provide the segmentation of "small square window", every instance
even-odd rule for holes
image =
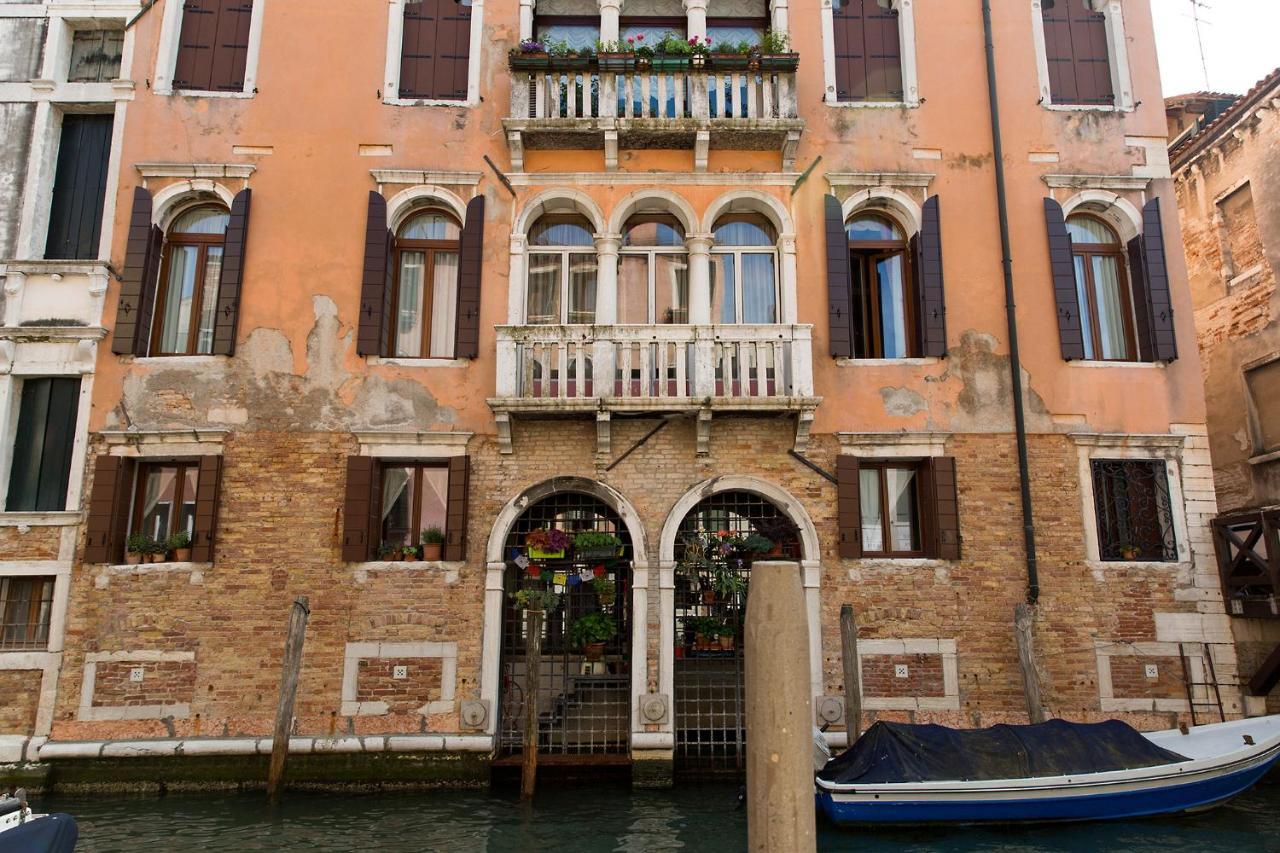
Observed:
[[[1280,450],[1280,360],[1275,360],[1245,371],[1245,380],[1249,398],[1249,408],[1252,424],[1254,456]]]
[[[445,533],[448,501],[448,467],[437,463],[388,463],[382,467],[382,484],[380,508],[380,535],[383,546],[419,545],[423,533],[433,528]]]
[[[162,543],[179,530],[193,534],[198,481],[198,464],[193,461],[144,465],[139,471],[132,532],[140,532],[150,538]]]
[[[0,650],[47,648],[55,577],[0,577]]]
[[[107,82],[119,78],[124,34],[123,30],[107,29],[77,30],[73,35],[68,78],[69,82]]]
[[[890,465],[863,465],[859,472],[860,502],[863,553],[867,556],[917,556],[923,554],[920,506],[920,465],[902,463]]]
[[[1105,561],[1176,561],[1177,553],[1166,464],[1163,460],[1093,460],[1092,471],[1100,558]]]

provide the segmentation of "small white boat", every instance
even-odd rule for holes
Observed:
[[[44,853],[72,853],[78,837],[78,829],[73,818],[66,814],[34,814],[26,802],[25,790],[18,789],[13,795],[0,795],[0,851],[19,853],[35,852]]]
[[[817,779],[817,804],[835,824],[897,824],[1108,820],[1198,811],[1216,806],[1247,790],[1280,759],[1280,714],[1196,727],[1184,733],[1178,729],[1142,734],[1117,721],[1088,725],[1057,720],[1032,726],[999,726],[981,730],[953,730],[938,726],[911,726],[876,723],[843,755],[829,762]],[[1026,772],[994,779],[984,768],[1022,766]],[[881,725],[887,727],[867,741]],[[897,774],[900,781],[885,781]]]

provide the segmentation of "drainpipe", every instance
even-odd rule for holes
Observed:
[[[1018,458],[1021,506],[1027,569],[1027,601],[1033,605],[1038,601],[1039,588],[1034,526],[1029,476],[1028,456],[1013,278],[1006,189],[996,79],[996,72],[990,0],[982,0],[982,9],[990,116],[1001,244],[1011,378]]]

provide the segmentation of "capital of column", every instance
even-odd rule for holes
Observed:
[[[513,253],[522,253],[526,250],[527,240],[525,234],[513,234],[510,235],[510,251]]]
[[[691,255],[699,254],[702,255],[709,254],[711,248],[714,243],[714,237],[710,234],[695,234],[686,238],[685,243],[686,248]]]
[[[595,247],[598,255],[617,255],[619,252],[622,238],[620,234],[595,234],[594,239]]]
[[[683,9],[687,12],[692,11],[698,11],[705,12],[708,6],[708,0],[682,0]]]
[[[622,6],[622,0],[598,0],[599,9],[602,14],[606,12],[612,12],[619,13]]]
[[[796,251],[796,235],[792,233],[785,233],[780,235],[778,240],[779,249],[785,254],[789,253],[794,254]]]
[[[4,291],[8,296],[13,296],[20,292],[25,284],[26,280],[26,273],[13,270],[7,272],[5,280]]]

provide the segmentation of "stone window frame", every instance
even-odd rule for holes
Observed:
[[[403,44],[404,8],[408,0],[391,0],[388,4],[388,20],[384,82],[381,94],[383,104],[395,106],[430,106],[471,108],[480,105],[481,60],[484,47],[484,0],[471,0],[471,24],[468,63],[468,75],[467,96],[465,100],[399,98],[399,87]]]
[[[1085,564],[1095,570],[1136,567],[1167,571],[1187,568],[1194,565],[1183,480],[1185,435],[1169,434],[1071,433],[1067,436],[1076,444],[1084,532]],[[1165,461],[1171,514],[1177,554],[1176,560],[1167,561],[1132,560],[1101,560],[1092,467],[1094,459]]]
[[[1267,463],[1280,459],[1280,447],[1267,448],[1262,445],[1261,436],[1261,426],[1253,393],[1249,385],[1248,376],[1250,372],[1272,365],[1280,360],[1280,353],[1273,353],[1241,364],[1241,381],[1249,430],[1250,449],[1249,464],[1256,465]]]
[[[903,639],[881,639],[859,640],[858,645],[857,673],[863,709],[869,711],[960,711],[957,647],[955,638]],[[907,654],[934,654],[942,656],[944,695],[940,697],[867,697],[863,688],[863,658]]]
[[[86,654],[83,672],[79,707],[77,711],[77,721],[112,721],[162,719],[166,717],[184,719],[190,716],[190,703],[169,703],[129,706],[93,706],[93,700],[96,678],[96,665],[101,662],[146,663],[169,662],[195,662],[195,651],[122,650],[110,652],[91,652]]]
[[[340,712],[343,716],[383,716],[391,713],[387,703],[380,701],[362,702],[357,700],[359,665],[360,660],[394,659],[399,658],[436,659],[442,660],[441,695],[439,700],[427,702],[415,711],[423,716],[449,713],[455,709],[456,701],[458,642],[348,642],[345,647]]]
[[[173,83],[178,57],[184,7],[184,3],[166,3],[163,12],[156,58],[154,81],[151,90],[155,95],[200,98],[216,98],[245,99],[254,97],[257,90],[257,80],[266,0],[253,0],[243,86],[241,92],[225,92],[194,90],[174,90]]]
[[[1265,251],[1265,244],[1261,245],[1265,260],[1245,270],[1237,271],[1234,265],[1234,253],[1230,243],[1228,224],[1223,211],[1223,203],[1240,190],[1248,189],[1252,200],[1252,183],[1248,176],[1231,184],[1213,198],[1212,205],[1212,220],[1219,243],[1223,262],[1221,271],[1228,293],[1251,282],[1266,270]],[[1261,229],[1259,229],[1259,242],[1262,243]],[[1254,214],[1256,223],[1256,204],[1254,204]]]
[[[1030,0],[1032,36],[1035,53],[1039,91],[1039,105],[1048,110],[1067,112],[1132,112],[1136,107],[1121,0],[1091,0],[1094,10],[1104,14],[1108,47],[1108,55],[1115,101],[1114,105],[1086,104],[1054,104],[1052,100],[1041,0]]]
[[[891,0],[891,5],[898,13],[903,100],[897,101],[837,101],[834,15],[833,0],[821,0],[820,17],[824,80],[823,102],[829,107],[858,109],[917,108],[924,102],[919,93],[916,35],[914,15],[914,0]]]
[[[1095,640],[1095,654],[1097,670],[1100,710],[1106,712],[1164,712],[1185,713],[1191,710],[1189,701],[1185,698],[1115,698],[1111,671],[1111,657],[1184,657],[1184,645],[1190,680],[1196,683],[1206,683],[1205,655],[1209,653],[1203,643],[1189,643],[1150,641],[1124,642]]]

